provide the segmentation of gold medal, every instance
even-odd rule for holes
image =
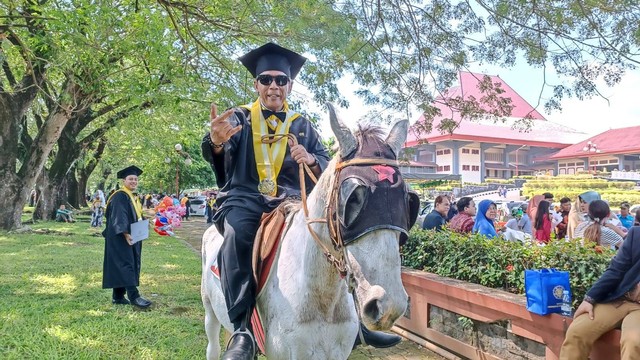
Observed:
[[[266,179],[259,182],[258,188],[259,192],[264,195],[275,195],[276,186],[274,181],[270,179]]]

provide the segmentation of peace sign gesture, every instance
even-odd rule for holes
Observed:
[[[210,120],[210,135],[212,143],[216,145],[222,144],[228,141],[231,137],[242,129],[242,124],[235,127],[232,127],[228,119],[233,113],[234,109],[232,108],[226,111],[219,116],[217,114],[218,111],[216,103],[211,103]]]

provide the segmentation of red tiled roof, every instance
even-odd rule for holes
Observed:
[[[593,156],[597,153],[591,152],[587,152],[583,150],[589,141],[595,144],[600,151],[597,155],[614,154],[619,154],[640,153],[640,126],[616,129],[612,129],[570,146],[563,149],[548,158],[556,161],[558,159]]]
[[[435,105],[440,109],[442,116],[434,118],[432,132],[428,134],[420,134],[419,139],[413,126],[410,132],[405,146],[413,146],[419,143],[421,139],[433,143],[448,140],[467,140],[522,145],[526,144],[556,148],[561,148],[585,138],[586,134],[547,120],[514,90],[498,76],[490,76],[492,82],[499,82],[505,92],[499,96],[510,98],[514,107],[510,118],[504,123],[487,120],[460,120],[460,114],[438,101]],[[484,75],[465,72],[460,72],[460,86],[452,88],[444,95],[450,97],[454,97],[462,94],[466,98],[473,95],[477,100],[484,95],[479,91],[478,84]],[[437,129],[443,118],[451,118],[459,122],[459,126],[451,135],[447,132],[441,134]],[[512,126],[528,116],[533,121],[532,128],[526,132]],[[421,116],[418,122],[424,121],[424,116]]]

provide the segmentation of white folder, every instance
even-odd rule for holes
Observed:
[[[143,240],[147,239],[149,236],[149,220],[145,219],[131,224],[131,232],[130,234],[132,238],[132,243],[136,243]]]

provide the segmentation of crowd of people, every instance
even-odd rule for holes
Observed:
[[[615,249],[619,248],[631,227],[640,223],[640,210],[633,215],[629,213],[630,204],[622,203],[618,214],[611,210],[608,203],[600,198],[596,191],[587,191],[577,196],[574,205],[568,197],[562,198],[557,206],[553,206],[553,194],[549,193],[533,196],[527,203],[511,208],[510,213],[504,220],[499,218],[498,206],[494,200],[485,199],[476,204],[472,197],[463,197],[452,203],[449,195],[440,195],[435,198],[433,211],[424,218],[422,229],[440,231],[446,223],[450,230],[461,233],[476,233],[489,237],[503,236],[508,240],[517,240],[531,239],[542,245],[554,240],[565,240],[579,238]]]
[[[576,197],[574,203],[567,197],[562,198],[558,206],[553,206],[553,194],[547,193],[533,196],[528,203],[511,209],[510,218],[504,225],[499,225],[497,204],[492,200],[481,200],[477,206],[471,197],[462,197],[455,203],[450,203],[450,199],[445,195],[436,196],[434,210],[424,219],[423,229],[441,231],[446,225],[450,230],[460,233],[477,233],[490,238],[503,236],[507,240],[522,240],[529,238],[541,245],[554,241],[573,239],[581,239],[585,242],[593,242],[599,247],[607,247],[618,251],[608,268],[587,293],[574,315],[574,320],[569,327],[559,356],[563,360],[587,359],[595,341],[606,332],[621,326],[621,359],[640,359],[640,226],[640,209],[634,214],[629,214],[630,204],[623,201],[617,215],[597,191],[587,191]],[[457,207],[457,215],[449,217],[449,208]],[[512,235],[515,233],[526,234],[526,237]]]

